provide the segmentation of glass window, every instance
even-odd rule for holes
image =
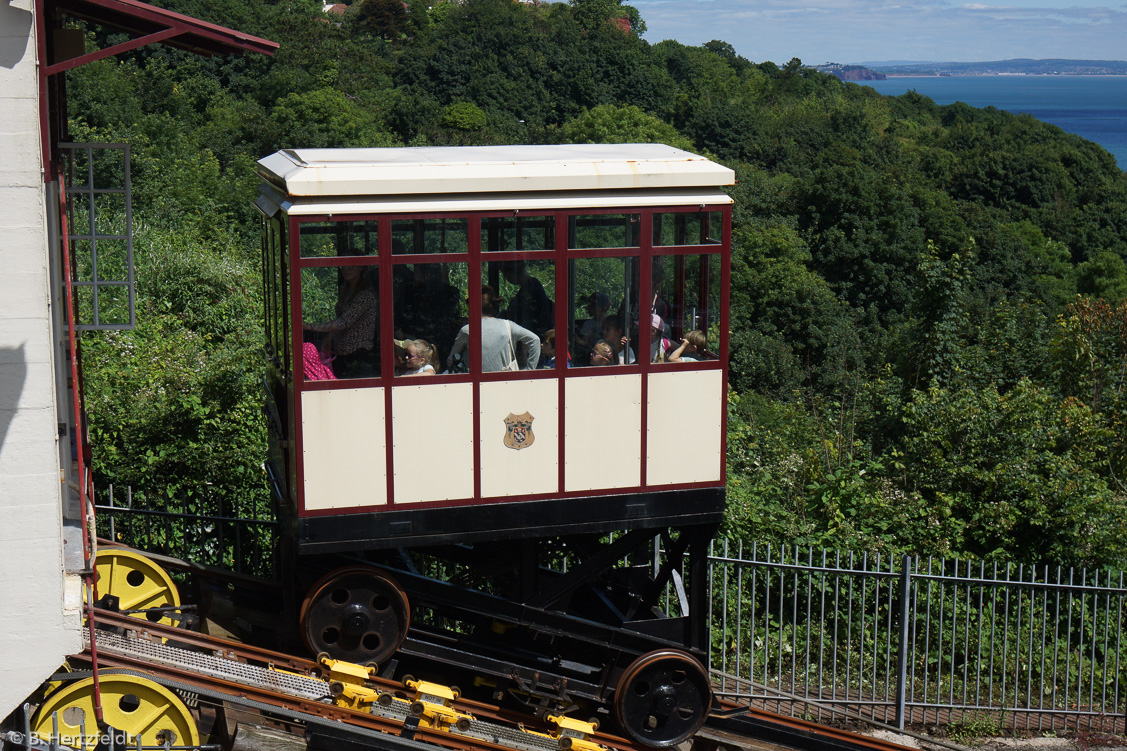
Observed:
[[[548,260],[489,262],[482,264],[482,284],[492,287],[502,299],[500,315],[541,336],[547,331],[555,327],[555,262]]]
[[[356,378],[375,377],[379,375],[379,268],[374,266],[346,266],[342,267],[310,267],[301,269],[301,302],[303,337],[303,350],[301,354],[306,380],[325,380],[329,371],[337,378]]]
[[[636,330],[633,324],[637,310],[637,275],[638,259],[634,257],[611,257],[607,258],[574,259],[569,262],[568,287],[569,291],[568,312],[569,349],[573,366],[606,365],[605,348],[595,347],[600,342],[605,342],[613,355],[611,364],[630,364],[636,361]],[[557,347],[562,350],[564,344],[557,335]]]
[[[651,361],[695,361],[716,359],[719,348],[721,256],[713,254],[661,256],[654,258],[651,282],[653,293],[651,312]],[[661,319],[660,330],[653,328],[655,315]]]
[[[722,212],[699,212],[691,213],[683,212],[671,213],[654,213],[653,218],[653,246],[660,246],[720,244],[722,236]]]
[[[600,215],[578,215],[569,217],[569,236],[568,247],[574,249],[582,249],[639,247],[640,218],[638,214],[604,214]]]
[[[448,371],[447,363],[460,332],[468,321],[468,263],[416,263],[395,265],[393,281],[393,308],[395,340],[395,370],[398,375],[442,373]]]
[[[481,249],[486,252],[495,251],[529,251],[552,250],[555,246],[555,218],[551,216],[519,216],[513,217],[486,218],[481,220]]]
[[[482,281],[483,297],[488,296],[493,304],[487,306],[483,298],[482,364],[485,371],[506,369],[515,358],[520,370],[540,368],[544,365],[540,350],[546,334],[555,329],[555,262],[548,260],[487,262],[482,265]],[[505,324],[488,320],[492,318],[507,321]]]
[[[300,247],[301,257],[339,257],[372,256],[377,254],[378,241],[377,222],[372,221],[306,223],[300,224]]]
[[[394,220],[391,227],[392,241],[392,252],[398,255],[409,254],[456,253],[468,253],[468,220],[464,218],[448,218],[446,219],[428,219]]]

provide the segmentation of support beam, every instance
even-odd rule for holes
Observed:
[[[43,72],[48,76],[55,75],[91,62],[103,59],[184,34],[188,30],[184,28],[172,27],[167,29],[100,50],[47,66]]]

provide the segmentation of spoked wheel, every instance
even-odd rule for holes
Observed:
[[[101,730],[96,720],[94,678],[88,678],[66,685],[49,695],[37,711],[31,723],[32,731],[44,740],[56,732],[59,744],[83,751],[94,751],[105,744],[104,732],[115,732],[113,747],[128,748],[139,742],[143,746],[198,746],[200,742],[197,728],[191,713],[181,700],[168,689],[145,678],[128,675],[103,675],[99,680],[100,698],[104,721],[110,728]]]
[[[303,639],[313,654],[326,653],[333,658],[359,664],[384,662],[398,649],[406,635],[409,623],[409,605],[405,593],[385,574],[375,569],[364,567],[347,567],[328,574],[312,587],[302,606],[300,620]]]
[[[614,707],[617,720],[624,731],[636,741],[652,747],[666,747],[679,744],[694,735],[706,721],[712,699],[711,690],[706,672],[699,662],[687,653],[674,650],[659,650],[640,656],[625,670],[615,690]]]

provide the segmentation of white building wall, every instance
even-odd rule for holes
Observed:
[[[0,273],[0,720],[16,709],[44,678],[56,670],[66,655],[81,650],[79,592],[74,579],[63,574],[60,468],[55,395],[54,348],[49,305],[48,238],[39,132],[36,48],[32,0],[0,0]]]

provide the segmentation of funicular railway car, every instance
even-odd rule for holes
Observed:
[[[731,200],[720,187],[735,182],[732,171],[701,157],[660,144],[284,150],[259,161],[266,310],[270,475],[296,564],[286,576],[298,594],[302,637],[312,652],[400,670],[437,659],[495,698],[506,696],[543,711],[603,706],[624,733],[653,747],[677,744],[704,723],[712,697],[701,661],[706,647],[704,557],[724,507],[725,412]]]

